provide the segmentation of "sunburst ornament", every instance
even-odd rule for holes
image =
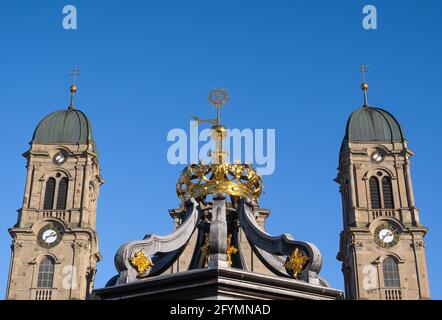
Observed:
[[[295,248],[291,254],[292,255],[288,256],[284,265],[286,269],[293,277],[297,277],[302,271],[304,267],[309,259],[302,251],[297,248]]]
[[[135,253],[135,254],[130,260],[131,265],[135,268],[139,274],[143,274],[150,268],[154,265],[151,259],[145,255],[143,250],[141,250]]]
[[[218,107],[223,105],[227,103],[229,98],[228,94],[226,90],[222,88],[216,88],[218,89],[213,89],[209,94],[209,102],[213,105]]]

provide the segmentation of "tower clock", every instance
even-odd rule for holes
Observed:
[[[99,160],[89,120],[84,113],[74,107],[72,98],[68,109],[56,111],[46,116],[36,127],[29,149],[24,155],[27,160],[27,175],[23,200],[17,222],[9,231],[13,239],[11,260],[6,298],[21,300],[50,300],[85,299],[89,298],[93,289],[96,264],[100,259],[96,229],[96,209],[99,187],[103,182],[100,173]],[[76,86],[71,86],[72,97],[76,90]]]
[[[337,258],[341,261],[345,282],[346,298],[351,299],[378,299],[383,300],[430,299],[425,253],[424,239],[427,229],[421,224],[419,211],[415,204],[411,180],[410,159],[414,154],[409,148],[401,126],[394,116],[386,110],[369,106],[367,100],[368,85],[364,83],[362,87],[364,91],[364,106],[354,111],[349,118],[339,157],[339,171],[336,180],[339,184],[342,198],[343,216],[343,229],[340,236],[340,248]]]

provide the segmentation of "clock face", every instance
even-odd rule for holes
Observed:
[[[38,234],[38,238],[37,241],[40,246],[44,248],[50,248],[56,246],[61,240],[63,233],[61,227],[53,224],[49,224],[40,229],[40,230]]]
[[[384,248],[389,248],[397,244],[399,240],[399,231],[393,226],[387,223],[386,223],[377,227],[375,231],[375,243],[380,246]]]
[[[67,159],[68,156],[66,152],[62,151],[59,151],[59,152],[55,154],[53,158],[53,162],[58,165],[60,165],[64,163]]]
[[[58,236],[56,231],[52,229],[47,229],[42,235],[42,239],[45,243],[50,244],[51,244],[56,241]]]
[[[377,151],[375,151],[371,156],[372,161],[375,163],[380,163],[384,160],[384,156],[381,152]]]

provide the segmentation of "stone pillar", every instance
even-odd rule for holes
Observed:
[[[227,253],[227,234],[226,211],[226,207],[225,194],[219,193],[215,193],[213,197],[212,221],[210,225],[210,255],[208,264],[209,268],[228,268]]]

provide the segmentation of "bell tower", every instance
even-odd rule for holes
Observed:
[[[27,161],[27,175],[22,206],[19,210],[17,222],[9,231],[12,238],[10,267],[6,299],[29,300],[51,300],[88,299],[93,289],[96,265],[100,259],[96,229],[96,213],[99,188],[103,181],[101,177],[98,156],[92,133],[91,125],[84,113],[74,107],[74,96],[76,89],[75,80],[70,89],[71,97],[69,108],[51,113],[42,120],[36,128],[28,151],[23,154]],[[75,68],[72,75],[79,75]]]
[[[429,299],[430,295],[426,265],[424,236],[428,230],[420,223],[419,211],[415,206],[410,171],[410,157],[415,154],[409,149],[400,124],[390,113],[382,109],[369,106],[367,99],[368,84],[364,81],[361,86],[364,93],[364,105],[352,113],[347,123],[346,132],[340,151],[338,175],[335,181],[340,185],[343,211],[343,230],[340,236],[340,248],[337,258],[341,261],[345,284],[346,299],[400,300],[404,299]],[[361,66],[361,72],[366,72],[365,66]]]

